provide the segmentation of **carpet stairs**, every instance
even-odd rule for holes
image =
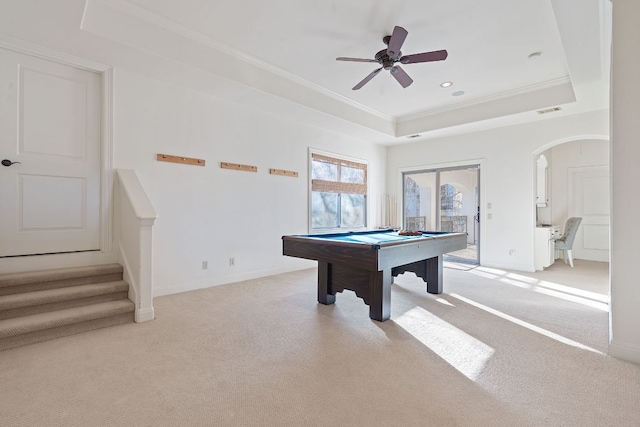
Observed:
[[[135,305],[128,298],[129,285],[123,279],[123,267],[118,264],[58,269],[0,275],[0,351],[118,324],[134,322]]]

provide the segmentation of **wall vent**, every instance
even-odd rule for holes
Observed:
[[[562,109],[559,107],[554,107],[545,109],[539,110],[537,110],[537,113],[540,114],[545,114],[559,111]]]

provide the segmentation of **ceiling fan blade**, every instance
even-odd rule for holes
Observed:
[[[449,53],[445,50],[439,50],[437,51],[427,52],[421,53],[402,56],[399,61],[403,64],[417,63],[438,61],[445,60]]]
[[[400,54],[401,48],[408,34],[407,30],[399,26],[395,26],[392,34],[388,44],[387,55],[393,59],[397,59]]]
[[[396,65],[390,71],[393,77],[399,82],[404,89],[413,83],[413,81],[409,75],[400,67]]]
[[[372,72],[360,82],[355,86],[351,89],[353,90],[357,90],[364,86],[367,83],[380,72],[383,68],[382,67],[377,69]]]
[[[374,59],[353,58],[346,57],[339,57],[335,59],[338,61],[342,61],[361,62],[369,62],[378,63],[378,61]]]

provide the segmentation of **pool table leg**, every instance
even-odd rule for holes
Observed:
[[[370,287],[370,318],[379,321],[384,321],[390,319],[390,306],[391,294],[392,274],[391,269],[387,269],[375,272],[371,272]]]
[[[427,292],[434,294],[439,294],[443,292],[443,256],[438,256],[432,258],[426,259],[426,270]]]
[[[330,272],[330,264],[322,261],[318,261],[318,302],[323,304],[328,305],[335,303],[336,297],[334,293],[332,296],[329,282]]]

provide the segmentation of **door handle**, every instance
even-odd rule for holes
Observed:
[[[5,159],[1,161],[1,164],[6,167],[8,167],[14,164],[20,164],[20,162],[12,162],[11,160]]]

